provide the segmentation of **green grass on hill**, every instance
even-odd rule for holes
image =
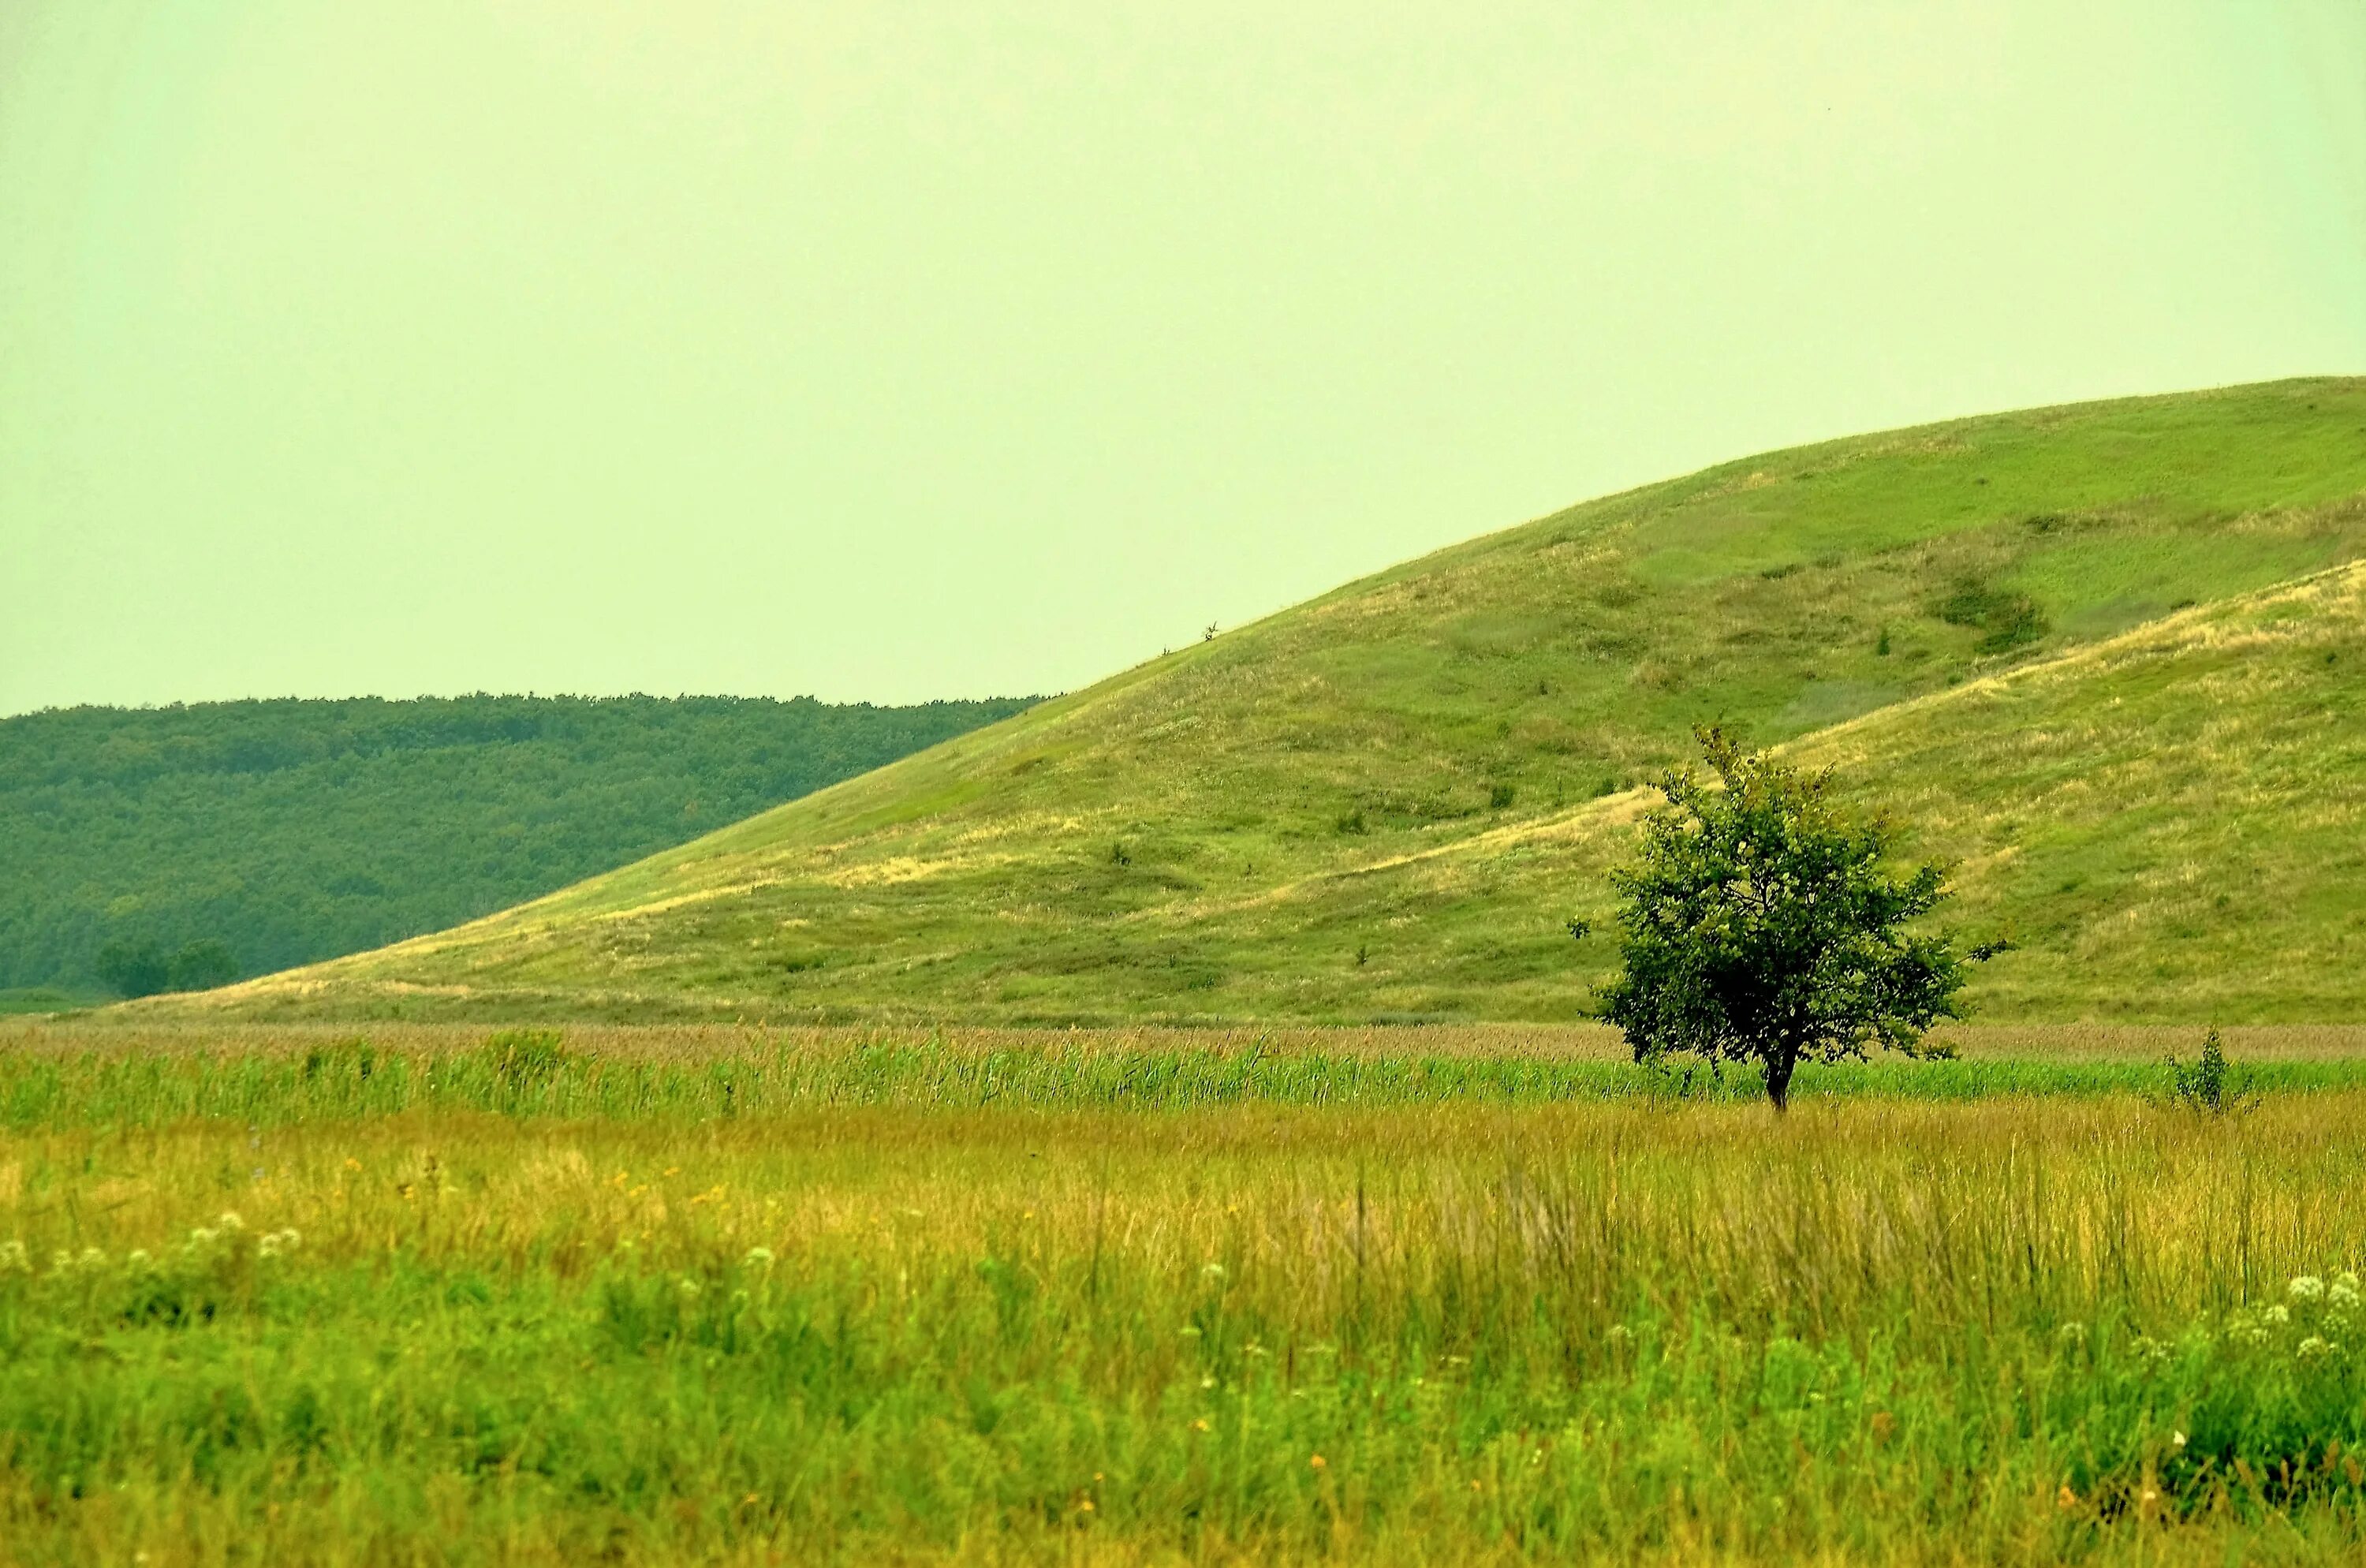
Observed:
[[[1835,767],[1853,805],[1910,823],[1906,850],[1956,862],[1959,899],[1945,919],[1979,935],[2010,934],[2020,946],[1979,971],[1972,994],[1987,1017],[2168,1021],[2356,1019],[2366,1012],[2366,565],[2349,565],[2290,585],[2196,609],[2105,642],[1884,710],[1793,743],[1801,762]],[[1366,964],[1333,961],[1315,979],[1343,1010],[1353,986],[1396,1012],[1549,1017],[1566,1005],[1574,981],[1606,978],[1616,959],[1615,934],[1570,944],[1560,919],[1579,912],[1608,933],[1616,912],[1605,874],[1628,850],[1630,823],[1648,798],[1640,791],[1357,873],[1312,878],[1267,899],[1254,914],[1264,942],[1244,944],[1234,961],[1293,983],[1257,952],[1367,950]]]
[[[2023,940],[1978,986],[2000,1017],[2354,1018],[2366,998],[2355,906],[2361,744],[2360,578],[2344,571],[2259,594],[2366,555],[2366,380],[2316,380],[2000,415],[1771,454],[1594,502],[1411,563],[685,846],[479,924],[225,995],[252,1010],[1052,1020],[1569,1016],[1610,954],[1560,935],[1563,915],[1606,908],[1600,872],[1619,852],[1638,783],[1686,754],[1690,725],[1707,719],[1843,764],[1866,798],[1901,807],[1923,847],[1967,856],[1961,919]]]

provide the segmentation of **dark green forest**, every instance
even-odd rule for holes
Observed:
[[[88,996],[196,987],[361,950],[475,918],[644,856],[1022,709],[1028,699],[1004,699],[892,707],[751,698],[472,696],[453,698],[251,701],[134,709],[82,706],[0,718],[0,991],[49,987]]]

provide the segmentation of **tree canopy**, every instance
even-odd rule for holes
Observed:
[[[1025,700],[934,703],[906,707],[713,697],[543,698],[480,695],[446,699],[241,702],[144,709],[83,707],[0,718],[0,988],[55,986],[118,992],[195,987],[360,950],[470,919],[644,856],[1020,710]]]
[[[1955,1017],[1965,965],[2001,951],[2001,943],[1959,953],[1948,936],[1906,929],[1946,897],[1946,866],[1929,863],[1897,879],[1882,871],[1893,834],[1887,822],[1853,820],[1828,797],[1829,773],[1800,774],[1711,729],[1696,732],[1714,778],[1685,768],[1661,783],[1667,803],[1646,818],[1639,859],[1612,877],[1621,896],[1622,972],[1601,991],[1603,1015],[1623,1031],[1639,1061],[1676,1054],[1758,1065],[1773,1104],[1783,1109],[1798,1063],[1865,1056],[1871,1045],[1916,1055],[1923,1032],[1941,1018]]]

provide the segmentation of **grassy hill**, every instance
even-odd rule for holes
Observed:
[[[2022,938],[1978,983],[1993,1017],[2176,1019],[2354,1018],[2366,999],[2355,897],[2366,725],[2357,559],[2366,556],[2366,380],[2312,380],[1993,416],[1769,454],[1596,502],[1410,563],[681,847],[471,926],[219,995],[246,1011],[1061,1020],[1568,1016],[1612,957],[1607,942],[1571,944],[1561,918],[1607,907],[1600,876],[1643,798],[1636,784],[1687,753],[1689,726],[1708,719],[1845,764],[1856,787],[1915,821],[1920,845],[1966,857],[1961,920]]]
[[[98,988],[96,955],[110,942],[174,950],[192,942],[218,941],[250,975],[355,951],[474,918],[624,863],[1019,710],[1023,702],[941,703],[904,708],[725,698],[544,698],[479,696],[448,699],[242,702],[141,709],[85,707],[0,718],[0,1011],[60,1004],[62,995],[33,987]]]

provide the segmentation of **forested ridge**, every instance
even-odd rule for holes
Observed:
[[[1027,699],[941,702],[897,708],[761,698],[469,696],[452,698],[246,701],[134,709],[84,706],[0,718],[0,989],[53,986],[103,991],[101,952],[169,956],[218,942],[246,976],[367,948],[474,918],[643,856],[1020,710]]]

